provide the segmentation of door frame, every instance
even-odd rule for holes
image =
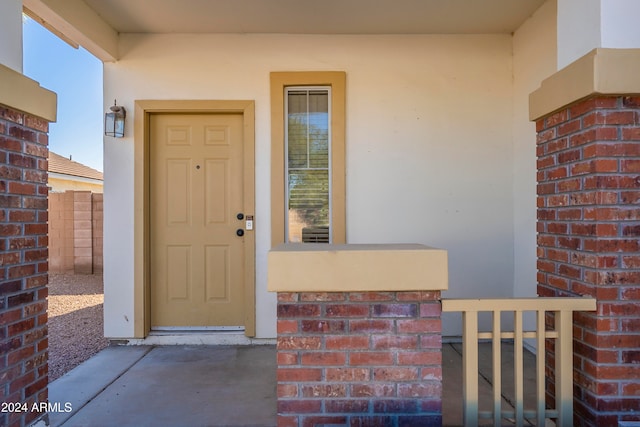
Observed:
[[[229,113],[242,114],[243,119],[244,169],[244,214],[255,215],[255,100],[135,100],[134,105],[134,316],[134,338],[145,338],[151,330],[150,302],[150,216],[149,185],[150,115],[157,113],[210,113],[215,114]],[[255,230],[245,234],[245,263],[244,267],[245,277],[245,314],[244,319],[245,335],[249,337],[255,336],[255,320],[256,316],[255,297]]]

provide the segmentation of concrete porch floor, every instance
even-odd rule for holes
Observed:
[[[60,406],[61,411],[49,414],[50,426],[80,426],[184,426],[276,426],[276,373],[275,346],[111,346],[49,385],[49,402]],[[443,344],[443,426],[462,426],[462,372],[460,344]],[[480,405],[489,405],[491,394],[491,344],[480,344],[479,377]],[[512,408],[513,396],[513,353],[511,344],[503,342],[503,408]],[[535,356],[525,350],[525,406],[535,391]],[[64,412],[67,402],[72,407],[72,412]]]

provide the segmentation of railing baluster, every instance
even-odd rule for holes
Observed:
[[[592,298],[531,298],[509,299],[442,299],[442,312],[462,312],[463,322],[463,413],[465,426],[477,426],[479,413],[478,384],[478,338],[493,339],[493,409],[494,425],[499,425],[503,417],[515,417],[517,425],[522,426],[525,418],[530,419],[536,417],[538,426],[544,426],[547,418],[556,419],[556,427],[571,427],[573,420],[573,374],[572,315],[574,311],[595,311],[597,302]],[[515,411],[501,411],[502,402],[501,389],[501,340],[505,337],[514,339]],[[524,411],[524,375],[523,342],[524,338],[536,338],[538,352],[536,361],[537,377],[536,399],[536,411]],[[545,348],[545,339],[555,339],[555,379],[556,405],[555,409],[546,410],[545,399],[546,395]],[[504,306],[507,301],[514,309],[514,332],[501,332],[499,307]],[[478,333],[478,313],[482,311],[493,311],[493,332]],[[523,332],[523,311],[537,311],[536,332]],[[546,332],[545,317],[547,312],[555,312],[555,330]],[[485,410],[482,416],[489,417],[491,413]]]
[[[573,423],[573,363],[572,311],[565,310],[555,311],[555,328],[558,333],[558,337],[555,343],[555,380],[556,408],[559,414],[556,425],[560,427],[571,427]]]
[[[514,313],[514,332],[515,336],[514,341],[514,365],[515,405],[515,412],[516,426],[522,427],[524,423],[524,417],[523,413],[524,409],[524,402],[523,383],[524,379],[523,368],[523,315],[521,310],[516,310]]]
[[[545,427],[545,420],[546,416],[545,403],[546,398],[545,393],[546,388],[545,361],[545,356],[546,352],[545,345],[545,337],[546,333],[545,320],[545,310],[539,310],[536,312],[537,332],[536,376],[537,392],[537,426]]]
[[[501,327],[500,310],[493,310],[493,340],[492,344],[493,360],[493,399],[494,427],[501,427],[502,415],[502,410],[501,406],[502,398],[502,392],[501,387],[502,383],[501,372],[502,368],[501,359]]]
[[[463,388],[463,421],[465,426],[474,427],[478,426],[478,412],[479,408],[478,395],[478,341],[477,337],[478,331],[477,311],[465,311],[463,314],[463,377],[464,381]]]

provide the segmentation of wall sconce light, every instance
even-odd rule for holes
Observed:
[[[110,107],[110,112],[105,113],[105,121],[104,125],[105,129],[105,135],[118,138],[122,138],[124,136],[125,126],[125,122],[126,112],[124,107],[116,105],[116,101],[114,99],[114,105]]]

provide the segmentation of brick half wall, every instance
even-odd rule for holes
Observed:
[[[279,427],[313,427],[321,425],[368,426],[440,426],[442,422],[441,410],[442,382],[441,310],[440,291],[406,291],[402,292],[278,292],[277,386]]]

